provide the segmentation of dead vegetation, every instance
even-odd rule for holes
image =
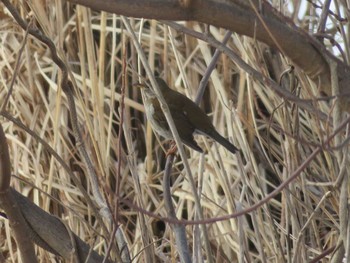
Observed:
[[[338,254],[334,253],[338,241],[347,240],[349,226],[340,217],[347,218],[348,209],[344,202],[348,190],[347,167],[347,123],[335,97],[321,97],[317,84],[312,81],[299,69],[292,66],[288,58],[251,38],[228,32],[222,29],[193,22],[166,23],[160,21],[124,18],[103,12],[97,12],[65,2],[11,1],[32,29],[38,28],[53,42],[59,56],[65,64],[74,91],[67,92],[62,84],[62,71],[53,60],[51,50],[34,36],[26,33],[1,4],[0,45],[0,63],[1,123],[8,142],[12,167],[11,186],[38,206],[62,220],[67,227],[101,255],[105,255],[111,245],[110,254],[114,260],[118,253],[112,237],[117,225],[125,239],[127,248],[134,262],[179,262],[181,252],[176,245],[177,233],[172,226],[175,220],[169,214],[162,184],[166,160],[162,146],[167,149],[161,138],[156,139],[144,116],[140,92],[131,85],[147,76],[125,20],[129,21],[153,72],[162,76],[175,89],[195,100],[203,76],[209,77],[201,104],[211,117],[217,130],[241,149],[241,154],[233,155],[220,146],[202,136],[197,136],[197,141],[206,152],[203,156],[185,147],[186,158],[193,176],[203,214],[201,219],[188,174],[180,157],[175,158],[169,179],[175,216],[179,219],[193,221],[185,229],[190,252],[197,261],[210,260],[209,252],[217,262],[312,262],[336,260]],[[11,262],[18,262],[19,252],[12,236],[8,221],[4,218],[0,220],[1,228],[0,245],[3,257]],[[293,19],[296,24],[315,31],[318,6],[308,4],[309,14],[305,13]],[[342,45],[345,57],[349,56],[343,40],[348,38],[344,30],[336,31],[335,27],[342,27],[336,16],[330,15],[327,32]],[[60,156],[76,179],[72,178],[62,164],[43,143],[19,126],[16,120],[40,137]],[[37,247],[36,254],[40,262],[57,262],[59,257]],[[227,47],[240,61],[224,49],[214,58],[216,40],[222,42],[226,36]],[[229,216],[253,206],[254,210],[234,218]],[[206,221],[206,228],[199,228],[193,220]],[[77,119],[72,119],[72,98],[75,104]],[[281,94],[271,87],[269,80],[278,84]],[[281,12],[293,17],[286,4]],[[88,202],[80,188],[85,189],[92,203]],[[292,13],[297,14],[301,6],[292,6]],[[265,82],[256,78],[253,72],[257,71]],[[95,177],[99,187],[90,186]],[[279,191],[272,191],[290,179]],[[99,208],[109,212],[98,215]],[[205,42],[192,35],[195,31]],[[77,127],[80,131],[81,141],[77,135]],[[338,51],[330,46],[332,52]]]

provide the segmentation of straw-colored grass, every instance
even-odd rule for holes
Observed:
[[[300,167],[304,168],[298,177],[266,204],[241,217],[217,221],[206,225],[212,255],[217,262],[308,262],[336,244],[340,235],[339,214],[340,186],[333,187],[347,160],[346,146],[335,152],[329,150],[321,151],[304,167],[303,163],[339,124],[333,118],[337,112],[336,101],[316,101],[319,96],[317,87],[299,68],[291,69],[289,60],[261,43],[233,33],[226,44],[249,65],[265,76],[273,79],[299,99],[311,100],[310,106],[324,113],[325,118],[300,108],[292,101],[288,101],[238,67],[227,54],[221,54],[212,72],[201,105],[211,117],[218,131],[241,149],[241,154],[233,155],[211,140],[202,136],[195,137],[206,153],[202,155],[186,148],[187,159],[196,182],[205,219],[215,219],[246,209],[262,200]],[[41,2],[31,1],[26,5],[20,1],[12,1],[24,17],[53,40],[61,57],[69,66],[71,79],[75,85],[78,122],[86,149],[98,177],[100,189],[113,212],[117,200],[121,200],[117,221],[125,236],[131,256],[137,262],[180,262],[171,223],[143,213],[142,209],[160,217],[168,217],[164,203],[162,181],[165,163],[164,148],[169,148],[162,138],[155,137],[145,118],[140,92],[132,87],[133,83],[146,76],[133,43],[119,16],[106,13],[101,13],[60,1]],[[32,36],[25,41],[25,33],[12,18],[2,16],[0,35],[0,94],[3,102],[9,91],[11,79],[15,76],[14,86],[6,110],[47,142],[70,167],[93,198],[87,168],[75,143],[67,97],[59,85],[61,73],[53,62],[48,48]],[[91,209],[84,200],[80,191],[57,160],[35,139],[6,118],[2,118],[1,122],[9,143],[13,173],[11,185],[37,205],[60,218],[80,237],[102,255],[106,252],[110,238],[103,231]],[[201,79],[212,59],[215,50],[211,45],[157,21],[130,19],[132,25],[152,70],[159,73],[175,89],[194,99]],[[198,219],[193,192],[181,159],[176,158],[171,177],[171,190],[177,218],[191,220]],[[17,262],[19,254],[6,219],[1,219],[0,252],[10,262]],[[202,235],[194,225],[188,225],[185,230],[190,250],[200,263],[207,257]],[[221,42],[227,31],[213,27],[206,27],[195,22],[178,24]],[[59,258],[37,247],[37,255],[40,262],[57,262]],[[122,80],[125,72],[124,116],[121,118]],[[335,140],[339,143],[343,142],[346,134],[341,132]],[[304,15],[299,24],[309,23]],[[1,5],[1,13],[7,14],[6,9]],[[119,132],[121,121],[123,126],[120,139]],[[330,260],[327,254],[323,262]],[[14,68],[19,58],[19,67]],[[329,146],[336,146],[332,140]]]

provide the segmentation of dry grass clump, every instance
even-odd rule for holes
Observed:
[[[158,21],[130,19],[132,25],[152,70],[164,77],[173,88],[195,99],[202,75],[211,74],[201,105],[212,117],[213,122],[218,131],[241,149],[241,154],[233,155],[219,145],[200,135],[196,140],[207,153],[202,155],[186,148],[187,159],[194,177],[205,219],[213,220],[206,228],[213,257],[220,262],[308,262],[335,246],[340,234],[339,213],[340,186],[333,184],[345,169],[347,152],[345,146],[335,151],[330,148],[342,142],[347,134],[340,134],[309,161],[304,163],[340,123],[336,101],[318,100],[318,87],[297,69],[291,67],[287,58],[250,38],[234,34],[230,35],[227,44],[247,65],[279,83],[281,88],[294,95],[295,101],[287,100],[240,68],[228,54],[220,53],[212,72],[207,71],[215,50],[211,45],[212,38],[221,42],[227,31],[191,22],[178,24],[207,38],[208,42],[204,42]],[[83,7],[57,1],[43,6],[34,1],[27,3],[12,1],[24,17],[41,30],[54,42],[59,54],[69,67],[70,78],[74,83],[78,123],[86,150],[97,176],[100,189],[125,236],[131,256],[137,262],[178,262],[179,257],[171,224],[164,219],[168,217],[164,202],[162,182],[164,174],[165,158],[162,137],[156,140],[144,116],[140,92],[131,85],[146,76],[131,38],[120,17],[112,14],[94,12]],[[52,60],[51,54],[46,46],[23,31],[1,6],[2,21],[0,32],[0,79],[2,104],[9,92],[12,77],[15,81],[5,110],[47,142],[71,169],[95,201],[90,183],[89,170],[76,144],[67,96],[60,87],[61,72]],[[2,124],[9,144],[13,171],[12,186],[39,206],[63,220],[75,233],[102,255],[106,253],[111,236],[105,233],[77,186],[60,164],[41,143],[8,119],[2,117]],[[171,176],[171,189],[177,219],[198,220],[193,192],[181,159],[176,158]],[[0,246],[3,256],[11,262],[17,262],[18,254],[7,220],[2,219]],[[202,235],[196,225],[188,225],[185,231],[190,250],[199,261],[207,257]],[[257,204],[292,175],[299,175],[265,204],[244,215],[234,219],[216,220]],[[39,248],[36,252],[40,262],[58,261],[57,257]],[[299,107],[297,101],[306,99],[318,114]]]

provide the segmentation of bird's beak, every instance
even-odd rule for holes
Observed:
[[[135,83],[131,86],[137,88],[138,88],[142,89],[140,88],[145,88],[146,86],[144,84],[140,83]]]

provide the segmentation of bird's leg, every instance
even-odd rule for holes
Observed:
[[[166,157],[168,157],[170,155],[174,155],[177,151],[177,146],[175,141],[173,139],[170,144],[171,147],[170,148],[166,153]]]

